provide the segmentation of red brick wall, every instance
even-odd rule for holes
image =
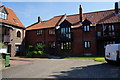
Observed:
[[[62,50],[61,51],[60,46],[56,46],[56,49],[49,49],[48,46],[49,42],[52,41],[56,41],[56,35],[49,35],[49,29],[45,29],[43,30],[43,34],[41,36],[37,36],[36,34],[36,30],[26,31],[26,43],[27,47],[29,45],[36,45],[36,42],[39,41],[44,41],[45,43],[46,46],[47,44],[47,51],[50,52],[61,54],[72,55],[70,54],[75,55],[83,55],[85,53],[90,53],[95,54],[96,52],[96,38],[95,29],[94,27],[90,29],[90,32],[84,32],[82,28],[78,28],[74,29],[76,28],[71,29],[71,32],[73,32],[73,34],[72,49],[70,50]],[[87,49],[84,48],[84,41],[91,41],[91,47]]]

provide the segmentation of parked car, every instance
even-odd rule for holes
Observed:
[[[106,44],[105,51],[105,60],[109,63],[116,63],[120,64],[120,44],[108,44],[107,46]]]

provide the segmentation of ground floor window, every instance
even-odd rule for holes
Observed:
[[[49,48],[54,49],[55,47],[55,42],[53,41],[54,42],[49,42]]]
[[[72,46],[71,47],[71,42],[61,42],[61,49],[64,50],[70,50]]]
[[[37,42],[37,45],[43,45],[43,43],[41,42]]]
[[[113,41],[108,41],[104,42],[105,47],[107,44],[115,44],[117,42]]]
[[[85,49],[86,48],[90,48],[90,41],[85,41],[84,44]]]

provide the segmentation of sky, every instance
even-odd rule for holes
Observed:
[[[2,6],[3,5],[13,10],[16,14],[23,24],[23,25],[27,27],[36,22],[37,22],[38,16],[40,16],[43,21],[46,20],[47,20],[54,17],[55,16],[57,16],[65,14],[69,15],[78,14],[79,12],[79,5],[82,5],[83,11],[83,13],[93,12],[98,11],[107,10],[114,9],[114,2],[2,2]]]

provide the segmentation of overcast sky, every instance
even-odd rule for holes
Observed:
[[[84,13],[91,12],[99,11],[104,10],[114,9],[114,2],[4,2],[1,4],[5,5],[5,6],[10,8],[14,11],[21,21],[26,27],[36,22],[37,21],[37,17],[39,16],[43,19],[41,20],[47,20],[55,16],[62,15],[66,13],[67,15],[78,14],[79,12],[79,6],[81,3],[83,10]]]

